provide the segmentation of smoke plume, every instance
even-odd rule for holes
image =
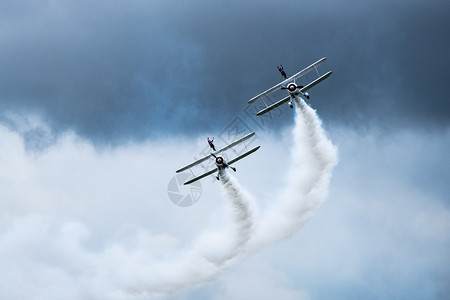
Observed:
[[[255,251],[276,241],[290,237],[300,229],[306,223],[313,213],[321,204],[327,195],[330,177],[333,169],[337,162],[337,151],[325,134],[320,120],[314,110],[310,107],[300,98],[295,104],[296,109],[295,126],[292,133],[293,143],[291,150],[291,165],[286,178],[284,187],[279,195],[274,195],[274,205],[268,209],[268,213],[258,222],[258,227],[252,243],[252,250]]]
[[[253,224],[252,213],[254,204],[251,196],[239,184],[236,179],[225,173],[221,178],[223,193],[226,203],[226,217],[222,228],[211,232],[206,232],[201,235],[192,249],[183,258],[172,263],[165,262],[161,263],[153,262],[150,268],[140,265],[135,265],[136,277],[131,280],[122,278],[119,282],[125,282],[129,284],[123,288],[131,295],[138,295],[145,294],[155,297],[178,292],[215,279],[224,270],[245,251],[245,247],[252,235]],[[113,274],[122,274],[121,270],[111,270]],[[129,260],[129,256],[122,258]]]

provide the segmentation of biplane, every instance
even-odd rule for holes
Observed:
[[[290,107],[293,108],[293,102],[298,96],[307,98],[308,100],[310,96],[306,91],[324,80],[332,74],[332,70],[320,76],[317,67],[323,63],[326,59],[326,56],[302,70],[267,90],[249,100],[248,102],[249,104],[261,99],[266,107],[257,113],[258,116],[262,115],[270,111],[287,102],[289,102]],[[286,90],[290,93],[288,96],[270,105],[269,106],[263,98],[278,90]],[[309,83],[304,86],[296,84],[296,80],[313,70],[316,70],[318,78]]]
[[[183,184],[185,185],[190,184],[207,176],[212,174],[217,171],[218,172],[216,178],[218,181],[224,175],[225,169],[229,168],[236,172],[236,168],[230,165],[241,159],[253,153],[258,150],[260,146],[255,147],[247,151],[247,146],[245,146],[245,142],[256,134],[252,132],[240,138],[220,149],[211,153],[211,154],[199,159],[194,162],[183,167],[176,171],[176,173],[179,173],[189,169],[194,177]],[[224,152],[242,143],[244,143],[245,148],[245,153],[241,154],[227,162],[223,156]],[[199,176],[195,176],[191,169],[191,168],[211,159],[214,159],[215,166],[210,167],[208,171]]]

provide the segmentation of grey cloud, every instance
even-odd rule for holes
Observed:
[[[275,67],[282,62],[290,74],[323,56],[329,56],[326,68],[335,71],[331,78],[312,90],[311,103],[328,122],[360,127],[370,125],[448,127],[448,105],[445,99],[450,89],[445,82],[449,60],[446,55],[450,47],[446,32],[450,26],[446,13],[450,7],[446,1],[436,1],[432,4],[419,1],[404,1],[393,3],[388,1],[362,2],[349,0],[341,2],[323,1],[311,3],[260,1],[257,6],[252,3],[209,2],[198,0],[189,4],[169,2],[100,2],[93,4],[87,1],[67,2],[48,1],[40,6],[24,1],[22,5],[2,3],[4,17],[1,23],[2,55],[0,59],[0,106],[3,111],[30,111],[40,113],[56,133],[71,130],[94,142],[117,143],[121,141],[152,138],[167,134],[186,134],[217,131],[228,123],[243,108],[250,97],[280,80]],[[275,121],[277,127],[287,124],[288,120]]]

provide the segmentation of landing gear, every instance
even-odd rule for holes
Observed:
[[[236,168],[230,166],[231,169],[235,172],[236,172]]]
[[[219,180],[219,176],[216,176],[216,179]]]
[[[292,110],[293,106],[292,101],[289,101],[289,105]]]

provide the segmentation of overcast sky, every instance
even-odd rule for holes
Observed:
[[[223,126],[244,108],[248,99],[281,80],[275,66],[283,64],[289,75],[322,57],[327,56],[328,62],[321,71],[333,70],[334,74],[322,87],[312,89],[312,102],[329,124],[343,124],[356,127],[375,126],[445,128],[448,124],[449,103],[445,97],[450,93],[446,73],[450,66],[448,55],[450,41],[448,37],[450,4],[446,1],[312,1],[305,3],[294,1],[261,1],[257,2],[203,1],[194,0],[188,4],[180,1],[55,1],[1,1],[0,33],[1,42],[0,75],[0,99],[3,123],[11,126],[10,113],[36,113],[46,120],[55,134],[72,130],[81,136],[95,142],[119,143],[124,140],[142,140],[170,133],[178,135],[212,132]]]
[[[234,126],[257,132],[258,153],[242,162],[236,175],[264,206],[279,183],[271,175],[282,176],[289,163],[290,132],[295,115],[286,105],[269,117],[258,119],[247,100],[282,80],[275,66],[282,64],[289,76],[324,56],[328,58],[319,71],[334,71],[331,77],[310,90],[312,107],[317,110],[328,136],[339,151],[339,162],[331,180],[328,199],[299,234],[238,263],[211,282],[170,297],[177,299],[271,299],[273,294],[285,299],[373,298],[445,299],[450,292],[450,204],[449,200],[450,90],[448,71],[450,67],[450,2],[443,0],[358,1],[354,0],[332,1],[142,1],[0,1],[0,255],[0,299],[59,299],[68,292],[73,300],[114,295],[113,284],[84,282],[92,279],[70,261],[71,254],[94,260],[99,252],[106,251],[111,259],[120,251],[111,244],[137,250],[178,255],[206,228],[215,228],[222,214],[218,183],[205,182],[200,202],[189,208],[176,207],[167,197],[167,185],[176,170],[204,149],[206,136],[216,136],[220,146],[222,134]],[[149,235],[151,243],[139,243]]]

